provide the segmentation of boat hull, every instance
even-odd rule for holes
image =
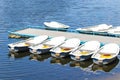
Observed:
[[[30,53],[35,54],[42,54],[50,52],[51,51],[49,50],[53,48],[41,49],[30,49],[32,48],[29,49]]]
[[[105,59],[101,60],[93,58],[93,62],[96,64],[100,65],[104,65],[108,64],[112,62],[117,58],[115,57],[110,59]]]
[[[67,31],[68,28],[54,28],[46,26],[47,27],[44,29],[49,30],[61,31]]]
[[[87,60],[91,58],[91,55],[83,56],[84,55],[80,56],[71,55],[70,57],[72,57],[70,58],[76,61],[83,61]]]
[[[77,30],[77,32],[85,34],[93,34],[93,32],[91,31],[89,31]]]
[[[51,56],[58,58],[62,57],[60,58],[65,57],[69,56],[69,52],[63,52],[59,53],[51,52]]]
[[[12,47],[8,46],[9,51],[12,52],[22,52],[29,51],[29,50],[28,46],[16,47]]]
[[[37,49],[36,53],[38,54],[42,54],[50,52],[50,50],[53,48],[49,48],[45,49]]]

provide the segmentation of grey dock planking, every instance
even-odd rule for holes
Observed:
[[[46,35],[54,37],[59,36],[65,36],[67,38],[78,38],[83,41],[86,41],[95,40],[99,41],[103,43],[115,43],[120,44],[120,38],[114,37],[103,36],[95,35],[82,34],[78,33],[65,32],[59,31],[46,30],[40,29],[30,28],[26,28],[28,29],[25,29],[21,30],[15,32],[19,34],[34,35]]]

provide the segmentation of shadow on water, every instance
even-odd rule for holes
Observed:
[[[51,56],[50,53],[47,53],[43,54],[31,54],[29,58],[31,60],[43,61],[47,59]]]
[[[63,65],[67,64],[72,60],[68,57],[62,58],[58,58],[52,57],[50,61],[51,64],[59,64]]]
[[[116,67],[119,62],[119,59],[117,57],[112,63],[105,65],[101,65],[93,64],[92,69],[92,71],[95,71],[100,70],[105,72],[109,72]]]
[[[86,68],[90,66],[93,62],[92,59],[88,59],[90,60],[82,61],[71,61],[70,63],[70,67],[77,67]]]
[[[14,52],[9,52],[9,55],[8,53],[9,58],[13,58],[18,59],[28,56],[30,56],[29,59],[30,60],[44,61],[45,60],[51,57],[51,59],[50,62],[52,64],[57,64],[64,65],[69,63],[70,67],[75,67],[88,70],[95,72],[93,71],[100,71],[109,72],[117,66],[119,62],[119,60],[117,57],[112,63],[105,65],[98,65],[93,63],[92,59],[91,59],[84,61],[74,61],[72,60],[68,57],[62,58],[58,58],[52,57],[51,56],[50,53],[40,54],[32,54],[29,52],[16,53]]]
[[[92,72],[96,71],[100,71],[109,72],[117,66],[119,62],[119,59],[117,58],[111,63],[106,65],[102,65],[94,64],[92,60],[92,59],[84,61],[71,61],[70,63],[70,67],[79,67],[83,69],[89,70],[90,71],[94,71]]]
[[[16,59],[25,57],[30,55],[30,52],[23,52],[19,53],[21,52],[17,53],[13,52],[9,52],[8,56],[10,57],[8,58],[15,58]]]

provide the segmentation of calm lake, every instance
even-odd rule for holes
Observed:
[[[73,61],[68,57],[66,58],[58,59],[51,57],[50,53],[48,53],[41,55],[30,56],[29,52],[20,53],[16,53],[12,54],[8,50],[7,44],[14,42],[22,40],[20,39],[14,39],[8,38],[8,31],[16,29],[23,28],[29,25],[34,26],[43,26],[43,22],[48,21],[57,21],[65,24],[71,26],[72,29],[77,29],[75,28],[90,26],[104,23],[113,25],[114,26],[119,26],[120,24],[120,0],[0,0],[0,80],[120,80],[115,78],[117,74],[117,77],[120,76],[120,65],[119,61],[120,57],[118,55],[118,58],[112,63],[108,65],[102,66],[100,66],[93,64],[92,60],[85,61],[81,62],[77,62]],[[113,78],[114,79],[110,79],[108,78]]]

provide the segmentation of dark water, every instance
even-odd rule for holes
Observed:
[[[111,76],[115,76],[116,74],[120,74],[119,69],[120,71],[119,57],[113,63],[109,65],[103,66],[94,65],[92,61],[92,60],[87,61],[83,62],[78,62],[72,61],[69,57],[67,58],[60,59],[52,58],[48,52],[48,54],[31,56],[29,52],[21,53],[17,53],[13,54],[9,52],[7,48],[7,44],[13,42],[18,41],[18,39],[10,39],[9,40],[7,31],[24,27],[28,25],[35,26],[43,25],[44,20],[45,21],[52,21],[52,20],[64,23],[65,24],[72,26],[70,27],[75,29],[81,27],[99,24],[104,23],[111,24],[115,26],[119,26],[120,24],[120,1],[118,0],[0,0],[0,80],[97,80],[109,78]]]

